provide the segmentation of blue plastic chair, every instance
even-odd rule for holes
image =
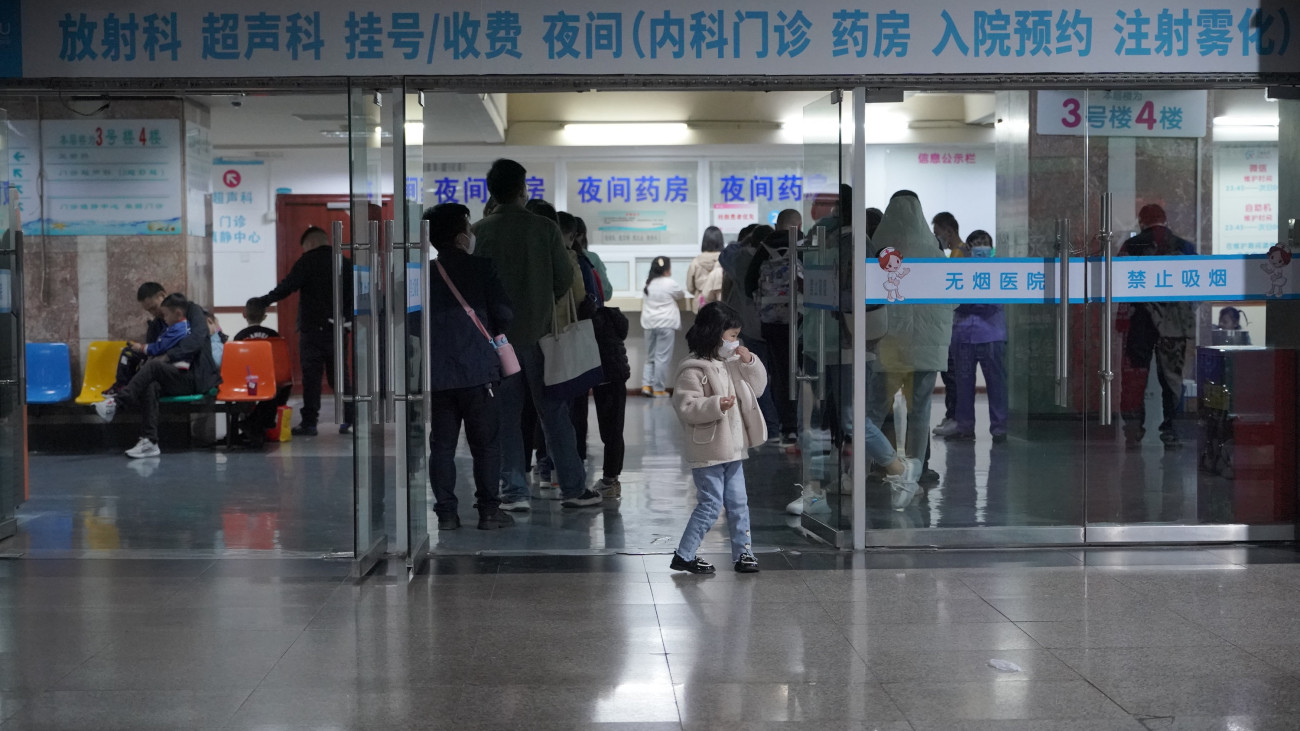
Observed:
[[[37,343],[27,342],[26,349],[27,403],[32,404],[44,404],[57,403],[71,399],[72,393],[69,347],[64,343]]]

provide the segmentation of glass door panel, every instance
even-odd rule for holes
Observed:
[[[23,359],[25,344],[22,321],[21,223],[17,218],[17,197],[10,185],[8,166],[0,166],[0,539],[12,536],[16,530],[15,514],[18,506],[26,497],[26,423],[24,367]],[[7,144],[8,122],[6,113],[0,109],[0,160],[8,160]]]
[[[805,106],[803,114],[803,236],[795,248],[802,265],[802,280],[791,287],[791,312],[798,312],[785,343],[768,342],[777,368],[788,368],[790,377],[773,379],[775,399],[795,399],[801,469],[800,473],[803,503],[802,526],[835,546],[851,546],[852,490],[851,460],[842,458],[850,440],[852,389],[852,343],[848,321],[841,312],[841,304],[852,300],[852,239],[842,215],[841,181],[844,168],[843,117],[852,118],[851,105],[843,103],[840,91]],[[764,324],[765,333],[781,330]],[[798,269],[792,266],[790,276],[798,278]]]
[[[427,359],[428,335],[426,319],[428,268],[431,251],[426,225],[422,227],[425,93],[418,91],[409,91],[404,94],[401,133],[402,144],[393,147],[401,153],[395,157],[401,162],[401,180],[404,193],[400,198],[398,223],[404,246],[395,245],[403,286],[392,291],[405,293],[398,301],[397,319],[401,347],[394,354],[400,358],[404,387],[397,395],[398,440],[403,447],[405,521],[401,529],[405,535],[403,549],[411,576],[420,569],[429,552],[429,496]]]
[[[869,545],[945,545],[1077,543],[1083,540],[1085,379],[1080,363],[1082,345],[1091,337],[1083,317],[1088,177],[1087,133],[1052,135],[1038,120],[1040,95],[1029,92],[995,92],[993,142],[940,145],[868,144],[863,206],[885,210],[878,229],[868,217],[867,307],[884,307],[882,332],[867,335],[869,364],[865,400],[869,420],[884,436],[884,454],[894,450],[925,463],[917,491],[894,489],[880,463],[865,478]],[[873,126],[908,113],[908,102],[866,105],[868,142],[874,135]]]
[[[391,261],[384,238],[384,137],[394,135],[391,115],[385,113],[383,91],[352,86],[349,91],[349,146],[351,177],[352,231],[347,234],[352,256],[352,301],[335,304],[351,311],[351,347],[350,370],[355,385],[354,450],[354,575],[363,576],[370,572],[389,549],[389,537],[394,534],[395,465],[388,453],[389,434],[386,428],[386,381],[384,352],[388,342],[386,307],[388,275],[387,264]]]
[[[1296,118],[1279,126],[1286,103],[1269,102],[1263,90],[1090,92],[1087,110],[1106,110],[1093,134],[1090,178],[1098,183],[1091,211],[1105,246],[1091,266],[1093,285],[1089,314],[1103,336],[1090,370],[1110,372],[1109,394],[1103,377],[1089,391],[1097,415],[1088,437],[1087,539],[1092,542],[1280,540],[1293,539],[1296,513],[1296,385],[1295,290],[1289,262],[1294,243],[1288,220],[1298,214],[1278,197],[1296,175],[1279,153],[1279,144],[1298,134]]]

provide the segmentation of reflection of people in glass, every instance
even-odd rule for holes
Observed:
[[[1160,425],[1160,437],[1167,450],[1181,447],[1181,441],[1174,427],[1174,420],[1182,393],[1183,375],[1187,344],[1194,335],[1196,323],[1193,305],[1187,302],[1138,302],[1121,305],[1117,327],[1125,336],[1121,372],[1121,409],[1127,446],[1138,447],[1145,433],[1145,392],[1151,360],[1154,354],[1162,396],[1163,419]],[[1196,254],[1194,244],[1174,234],[1167,226],[1165,212],[1158,204],[1147,204],[1138,214],[1141,233],[1125,241],[1118,252],[1118,256],[1175,256]]]
[[[952,328],[953,307],[949,305],[895,304],[884,305],[889,311],[887,333],[878,343],[871,376],[868,380],[867,417],[879,427],[892,408],[895,393],[902,389],[907,405],[907,432],[904,452],[907,456],[919,459],[926,458],[930,428],[930,403],[938,372],[947,367]],[[922,211],[921,205],[915,193],[904,190],[893,195],[872,244],[879,250],[893,247],[903,259],[939,257],[942,253]]]

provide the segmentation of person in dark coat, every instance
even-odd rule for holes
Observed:
[[[506,331],[513,318],[512,306],[491,260],[469,255],[473,247],[468,207],[444,202],[423,214],[430,226],[430,238],[439,255],[430,273],[430,358],[431,390],[430,473],[439,530],[453,530],[459,527],[454,458],[462,422],[473,460],[476,506],[479,512],[478,529],[489,530],[513,525],[513,519],[501,509],[498,488],[501,467],[499,398],[494,390],[503,377],[494,345],[464,309],[448,281],[475,313],[480,325],[494,338]]]
[[[258,298],[263,309],[298,292],[297,327],[299,335],[299,359],[303,382],[303,401],[300,424],[291,432],[299,436],[316,436],[321,400],[321,380],[324,376],[336,394],[351,392],[346,375],[334,373],[334,312],[335,308],[332,251],[329,236],[323,229],[311,225],[300,238],[303,253],[285,277],[272,291]],[[352,276],[350,260],[344,258],[344,270],[340,276],[343,302],[352,300]],[[355,418],[355,405],[348,401],[344,407],[344,421],[339,427],[339,433],[348,433]]]

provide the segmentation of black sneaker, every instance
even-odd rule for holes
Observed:
[[[461,527],[461,521],[457,515],[450,515],[446,516],[439,516],[438,521],[438,529],[441,531],[446,531],[455,530]]]
[[[500,509],[496,509],[490,513],[482,514],[481,515],[477,526],[479,530],[491,530],[513,526],[515,522],[512,516]]]
[[[317,436],[317,427],[314,425],[299,424],[301,425],[292,428],[291,433],[295,436]]]
[[[591,489],[585,489],[581,494],[573,498],[563,500],[561,504],[563,508],[572,508],[589,507],[599,505],[603,499],[601,494]]]
[[[757,573],[760,569],[756,559],[751,553],[745,553],[734,563],[734,570],[738,573]]]
[[[674,570],[685,571],[694,574],[713,574],[716,570],[714,566],[698,557],[690,561],[687,561],[674,552],[673,558],[670,564],[670,569]]]
[[[925,468],[918,480],[919,483],[924,484],[936,484],[940,481],[941,477],[939,473],[933,469]]]

